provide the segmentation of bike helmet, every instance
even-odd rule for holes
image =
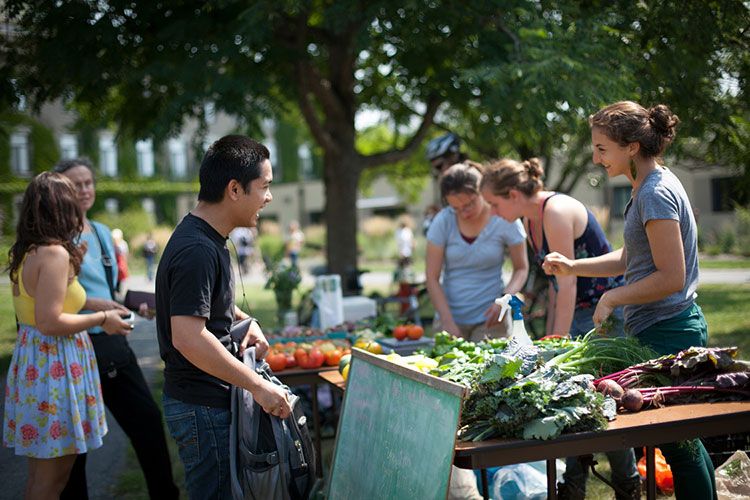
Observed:
[[[458,153],[460,148],[460,139],[455,133],[447,133],[432,140],[427,144],[426,151],[426,157],[428,161],[431,161],[442,156],[453,153]]]

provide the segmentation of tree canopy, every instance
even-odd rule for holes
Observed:
[[[586,117],[602,105],[629,97],[648,105],[666,101],[682,118],[680,152],[743,167],[748,165],[749,116],[747,88],[750,47],[748,6],[740,0],[696,2],[568,0],[418,0],[390,1],[278,0],[202,2],[188,0],[177,2],[124,0],[49,2],[38,0],[6,0],[6,13],[15,30],[5,32],[0,60],[1,86],[21,89],[35,104],[61,96],[70,99],[88,119],[115,124],[135,136],[163,137],[178,131],[187,115],[202,119],[206,100],[253,125],[264,117],[290,112],[302,117],[323,156],[326,193],[327,257],[333,273],[356,267],[356,192],[363,171],[387,164],[395,176],[412,171],[402,162],[417,152],[434,125],[459,132],[478,159],[507,155],[519,157],[542,156],[551,167],[555,151],[567,152],[558,188],[570,189],[589,161]],[[387,112],[392,132],[370,131],[369,139],[358,141],[355,114],[367,109]]]

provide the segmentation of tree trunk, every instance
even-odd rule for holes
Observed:
[[[326,254],[329,273],[340,275],[342,279],[342,288],[345,295],[357,292],[356,287],[358,283],[356,276],[358,251],[357,238],[357,209],[356,204],[358,189],[358,185],[362,168],[360,164],[361,160],[352,147],[347,151],[343,151],[338,154],[334,152],[326,152],[324,156],[324,177],[326,198],[325,213],[327,230],[326,239]]]

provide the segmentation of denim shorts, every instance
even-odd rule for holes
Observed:
[[[210,499],[231,499],[229,459],[229,440],[231,413],[229,409],[189,404],[165,395],[163,397],[163,406],[166,423],[172,437],[177,443],[181,460],[185,469],[185,483],[189,498],[197,500]]]

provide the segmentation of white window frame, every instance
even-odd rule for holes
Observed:
[[[136,157],[138,172],[141,177],[152,177],[155,172],[154,162],[153,141],[151,138],[135,141]]]

